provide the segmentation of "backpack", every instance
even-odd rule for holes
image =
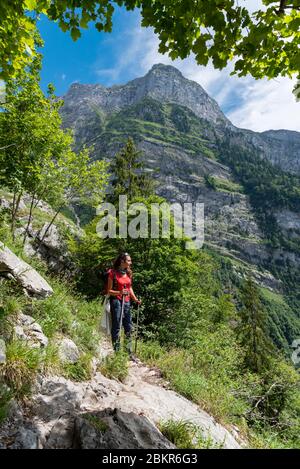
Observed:
[[[104,297],[108,295],[108,282],[109,274],[112,270],[114,272],[113,283],[112,289],[116,290],[118,289],[116,277],[116,272],[114,269],[110,268],[100,274],[102,275],[101,276],[103,284],[103,289],[101,293],[103,296]]]

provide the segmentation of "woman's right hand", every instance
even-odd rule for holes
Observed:
[[[122,293],[122,295],[128,295],[129,294],[129,290],[127,288],[123,288]]]

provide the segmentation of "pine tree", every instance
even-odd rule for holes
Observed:
[[[238,327],[238,331],[241,342],[245,350],[245,364],[252,372],[260,372],[268,367],[269,359],[273,352],[274,348],[266,332],[266,315],[259,297],[258,290],[255,284],[251,278],[248,278],[244,285],[242,287],[242,296],[241,298],[243,306],[240,312],[241,321]]]
[[[114,203],[118,203],[119,195],[127,195],[129,201],[138,196],[147,197],[153,194],[155,185],[151,177],[146,174],[144,170],[144,164],[140,159],[141,155],[141,151],[138,151],[132,138],[129,138],[126,144],[119,153],[116,154],[110,168],[113,175],[112,185],[113,189],[113,193],[108,198],[109,202]]]

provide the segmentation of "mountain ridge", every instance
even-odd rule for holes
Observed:
[[[262,156],[285,171],[300,175],[300,132],[285,130],[269,130],[262,132],[256,132],[249,129],[240,128],[232,124],[222,111],[218,104],[204,89],[199,83],[185,78],[177,68],[170,65],[156,64],[142,77],[136,78],[123,85],[114,85],[110,87],[106,87],[100,84],[87,84],[73,83],[67,93],[63,96],[64,104],[62,111],[64,118],[64,127],[76,128],[87,127],[91,121],[94,124],[96,109],[107,115],[121,111],[140,102],[146,98],[151,98],[161,103],[173,103],[185,107],[191,111],[198,117],[211,123],[217,128],[218,132],[231,132],[236,140],[248,148],[252,147],[260,151]],[[288,149],[288,155],[282,156]]]
[[[210,97],[200,84],[184,77],[180,71],[174,67],[161,64],[156,64],[142,77],[136,78],[123,85],[115,85],[111,87],[105,87],[99,84],[91,85],[87,84],[73,83],[67,93],[63,98],[68,102],[72,98],[81,96],[86,99],[86,95],[92,91],[90,98],[94,104],[100,105],[106,110],[121,110],[122,108],[136,103],[145,97],[149,96],[155,99],[162,99],[168,102],[175,102],[186,106],[196,114],[216,123],[218,120],[227,125],[232,125],[223,113],[214,99]],[[123,94],[123,102],[120,98],[120,94]],[[182,94],[182,88],[186,90]]]

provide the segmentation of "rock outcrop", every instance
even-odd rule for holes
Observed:
[[[43,277],[34,269],[28,264],[17,256],[0,241],[0,273],[6,273],[11,274],[14,278],[29,294],[39,298],[45,298],[52,295],[53,291],[51,287]]]
[[[5,342],[1,337],[0,340],[0,365],[5,363],[6,361],[6,346]]]
[[[237,440],[239,434],[233,427],[229,431],[198,406],[168,388],[168,383],[163,380],[158,370],[149,368],[142,364],[131,363],[128,376],[123,383],[107,378],[97,371],[91,381],[76,383],[59,376],[40,377],[30,403],[25,409],[14,403],[9,417],[0,428],[0,448],[59,448],[63,449],[80,448],[126,449],[133,448],[171,448],[175,447],[158,431],[158,423],[169,420],[188,421],[196,425],[204,438],[208,438],[216,447],[239,449],[244,442]],[[102,345],[106,354],[108,345],[105,341]]]
[[[88,449],[118,449],[122,448],[131,449],[171,449],[176,447],[168,440],[161,433],[145,416],[136,414],[132,412],[126,413],[116,408],[112,409],[109,408],[102,411],[84,414],[76,418],[74,424],[74,431],[73,448]]]
[[[44,334],[41,327],[35,320],[35,319],[30,316],[20,313],[14,322],[14,333],[17,339],[25,341],[28,346],[32,348],[36,348],[45,347],[48,345],[48,338]]]
[[[232,125],[222,112],[215,100],[211,98],[199,84],[184,77],[179,70],[172,66],[166,66],[162,64],[155,64],[145,76],[131,81],[124,85],[107,88],[99,84],[93,85],[85,85],[78,83],[73,83],[64,99],[65,103],[63,113],[65,124],[70,124],[78,126],[84,125],[83,115],[87,119],[86,123],[91,122],[95,109],[99,108],[106,113],[112,113],[137,103],[146,97],[150,97],[156,100],[161,101],[174,102],[187,107],[197,115],[215,123],[221,123],[232,127]],[[80,112],[74,113],[75,108]]]
[[[60,342],[58,350],[59,356],[62,362],[65,363],[75,363],[79,360],[80,353],[77,346],[76,345],[71,339],[65,338],[60,341]]]

